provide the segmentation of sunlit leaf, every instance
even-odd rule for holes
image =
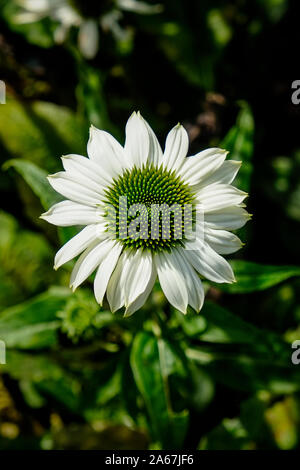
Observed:
[[[9,374],[14,380],[30,381],[41,395],[56,401],[62,405],[67,409],[79,412],[79,393],[81,388],[80,383],[76,377],[62,368],[55,360],[49,358],[49,355],[35,355],[23,352],[15,351],[7,351],[7,363],[1,367],[1,372]]]
[[[226,385],[231,388],[248,392],[262,390],[267,390],[276,394],[288,393],[292,393],[300,390],[300,372],[292,363],[288,354],[290,346],[286,345],[286,352],[282,360],[276,359],[270,360],[249,357],[239,354],[235,354],[230,357],[226,357],[222,358],[220,354],[218,358],[212,359],[206,367],[208,371],[216,381]]]
[[[226,292],[240,294],[258,291],[266,289],[276,285],[292,277],[300,276],[300,268],[296,266],[277,266],[263,265],[242,260],[235,260],[231,262],[231,264],[234,271],[237,282],[232,284],[218,284],[217,287]]]
[[[52,103],[36,101],[30,104],[24,104],[16,100],[8,99],[6,105],[1,108],[0,119],[0,139],[7,150],[12,156],[28,160],[53,172],[61,168],[60,156],[70,153],[86,154],[86,141],[88,134],[87,126],[70,110]]]
[[[200,442],[199,449],[202,450],[240,450],[251,449],[251,441],[248,436],[246,431],[243,427],[241,422],[237,419],[224,419],[223,422],[216,427]]]
[[[145,332],[141,332],[135,337],[131,354],[131,365],[137,386],[145,402],[150,421],[154,439],[160,442],[164,448],[177,448],[181,446],[187,429],[188,421],[188,415],[186,411],[175,413],[172,408],[169,385],[170,374],[174,371],[174,365],[177,361],[167,343],[162,339],[157,340],[157,338],[150,334]]]
[[[6,162],[3,169],[13,168],[22,176],[33,191],[38,197],[43,205],[44,209],[48,209],[52,205],[64,199],[52,188],[48,182],[47,177],[48,173],[44,170],[40,168],[33,163],[32,162],[20,159],[14,159]]]
[[[276,334],[258,328],[251,324],[217,304],[207,300],[202,309],[200,315],[191,314],[184,317],[181,322],[182,327],[188,336],[198,338],[204,341],[216,343],[235,343],[256,344],[263,349],[267,348],[270,345],[279,340]]]
[[[0,317],[0,324],[1,338],[5,343],[7,348],[34,349],[44,348],[52,346],[57,343],[57,331],[61,323],[55,314],[62,308],[71,292],[69,289],[57,288],[28,301],[2,311]]]
[[[43,208],[47,210],[53,205],[63,200],[63,197],[54,190],[50,185],[47,179],[48,173],[31,162],[26,160],[18,159],[14,159],[6,162],[3,167],[5,169],[13,168],[21,175],[32,190],[40,200]],[[59,227],[58,230],[59,237],[62,244],[66,243],[71,238],[80,230],[75,227]]]
[[[28,294],[33,294],[41,289],[45,289],[53,279],[52,261],[54,255],[50,246],[47,241],[41,234],[25,230],[21,230],[15,219],[10,215],[0,211],[0,280],[0,306],[3,307],[9,306],[24,300]]]

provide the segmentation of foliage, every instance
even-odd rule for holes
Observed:
[[[300,449],[300,367],[291,363],[292,341],[300,338],[299,156],[298,127],[299,114],[289,103],[289,85],[278,71],[287,69],[296,78],[286,62],[285,48],[294,42],[293,31],[298,28],[295,2],[286,0],[240,2],[221,0],[217,2],[166,0],[160,13],[147,15],[124,11],[120,21],[104,28],[99,26],[99,53],[91,60],[84,59],[78,50],[76,27],[71,27],[64,44],[55,43],[56,21],[48,17],[29,24],[18,24],[13,20],[18,9],[17,2],[2,0],[0,4],[1,44],[1,78],[7,83],[7,103],[0,106],[1,211],[0,216],[0,339],[6,343],[6,364],[0,365],[0,449],[146,449]],[[39,214],[61,199],[46,182],[47,173],[61,170],[60,156],[70,153],[85,154],[90,123],[108,130],[122,141],[124,123],[131,112],[139,108],[158,133],[162,143],[166,130],[181,119],[190,135],[192,153],[209,146],[221,146],[230,151],[230,158],[243,161],[240,175],[234,184],[249,193],[249,208],[255,217],[240,233],[246,246],[230,260],[238,282],[229,285],[205,283],[206,301],[199,315],[191,311],[185,316],[168,305],[157,283],[144,308],[128,319],[110,312],[106,303],[101,308],[96,304],[89,282],[74,293],[68,287],[71,262],[57,272],[53,272],[53,257],[58,247],[76,233],[77,228],[56,229],[39,219]],[[95,14],[84,10],[85,2],[77,1],[84,19]],[[105,12],[100,11],[98,24],[102,25]],[[277,51],[275,59],[269,52],[271,48]]]

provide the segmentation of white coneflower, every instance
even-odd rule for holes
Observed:
[[[144,304],[152,289],[157,276],[166,298],[176,308],[185,313],[189,303],[197,312],[201,309],[204,299],[204,291],[199,275],[217,283],[234,282],[234,275],[229,263],[220,255],[236,252],[242,244],[237,236],[228,231],[243,227],[249,217],[242,203],[247,194],[230,185],[240,168],[240,161],[225,161],[227,151],[216,148],[205,150],[187,158],[189,141],[186,130],[179,124],[168,133],[164,153],[153,131],[139,113],[133,113],[126,124],[126,139],[124,148],[108,133],[91,126],[87,150],[88,158],[78,155],[69,155],[62,157],[64,171],[49,176],[49,181],[54,189],[68,199],[53,206],[42,218],[51,223],[60,226],[81,225],[85,227],[59,250],[55,258],[56,269],[80,254],[72,272],[70,283],[74,290],[95,271],[94,290],[97,301],[101,304],[106,293],[112,312],[126,306],[125,316],[132,314]],[[169,237],[165,237],[160,227],[154,238],[151,232],[151,221],[154,217],[153,207],[167,206],[171,208],[174,204],[182,208],[189,205],[200,207],[203,218],[202,228],[192,241],[183,233],[181,237],[175,236],[176,227],[175,218],[171,219]],[[149,225],[142,225],[143,217],[139,219],[142,229],[140,236],[132,236],[124,225],[124,215],[130,216],[131,207],[135,208],[145,207],[144,217],[148,218]],[[126,206],[119,204],[126,197]],[[129,216],[130,225],[135,219]]]

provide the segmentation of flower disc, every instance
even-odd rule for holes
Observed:
[[[151,165],[140,168],[134,167],[115,179],[113,184],[106,192],[107,199],[104,203],[112,205],[115,211],[114,216],[115,220],[110,216],[111,212],[107,212],[109,231],[115,221],[115,237],[123,243],[125,247],[131,247],[149,249],[155,251],[167,250],[177,245],[184,245],[184,229],[191,220],[191,212],[183,210],[186,205],[192,205],[193,195],[187,185],[172,171]]]

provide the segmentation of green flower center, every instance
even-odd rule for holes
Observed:
[[[192,228],[193,210],[192,206],[194,197],[190,189],[175,172],[166,170],[161,167],[157,168],[153,165],[148,165],[141,168],[134,167],[113,180],[113,184],[107,189],[105,203],[107,207],[107,224],[108,230],[114,233],[114,238],[120,241],[125,247],[129,247],[148,249],[154,251],[169,250],[175,246],[184,246],[186,232]]]

